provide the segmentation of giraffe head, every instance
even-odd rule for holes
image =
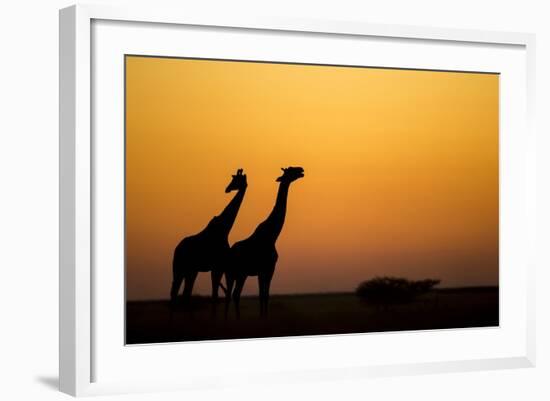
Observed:
[[[276,179],[276,181],[281,182],[291,183],[292,182],[303,177],[304,177],[304,169],[301,167],[289,167],[287,168],[280,168],[283,172],[282,176]]]
[[[238,170],[236,175],[232,175],[232,179],[228,186],[226,187],[225,192],[228,193],[235,190],[239,190],[243,189],[247,187],[247,178],[246,174],[243,174],[243,169],[238,169]]]

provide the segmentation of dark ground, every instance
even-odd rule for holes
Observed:
[[[186,310],[179,305],[171,315],[168,301],[131,301],[127,303],[127,344],[134,344],[187,341],[290,336],[372,332],[499,326],[499,300],[497,287],[446,289],[434,290],[409,303],[384,307],[370,304],[360,300],[354,293],[290,295],[271,295],[268,318],[259,318],[259,302],[257,297],[243,297],[241,301],[241,319],[236,320],[232,304],[227,320],[224,316],[224,299],[220,300],[214,315],[210,297],[194,297]]]

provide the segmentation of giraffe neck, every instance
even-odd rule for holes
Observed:
[[[222,212],[216,219],[221,232],[228,237],[236,218],[244,197],[246,191],[246,187],[237,191],[235,195]]]
[[[268,241],[275,243],[283,227],[285,219],[286,213],[288,194],[290,183],[280,182],[275,205],[272,211],[265,221],[258,227],[257,232]]]

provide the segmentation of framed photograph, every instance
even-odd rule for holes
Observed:
[[[253,382],[267,383],[533,366],[535,362],[533,248],[535,229],[534,139],[531,127],[534,78],[534,37],[530,34],[376,25],[360,22],[324,21],[187,14],[149,9],[117,9],[101,6],[74,6],[60,11],[60,390],[75,395],[204,388]]]

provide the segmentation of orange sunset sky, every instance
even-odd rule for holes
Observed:
[[[464,73],[161,58],[126,56],[126,274],[128,299],[165,299],[169,297],[173,249],[183,237],[200,232],[214,215],[219,214],[234,195],[223,192],[238,168],[243,168],[248,177],[248,189],[229,239],[231,244],[250,235],[274,206],[280,167],[302,166],[306,176],[291,185],[285,225],[277,243],[279,259],[271,287],[271,293],[293,293],[353,291],[361,281],[380,275],[400,276],[412,279],[441,278],[441,286],[498,285],[498,247],[499,213],[498,163],[499,75]],[[193,293],[210,294],[210,273],[200,273]],[[257,280],[249,277],[243,293],[257,294]]]

